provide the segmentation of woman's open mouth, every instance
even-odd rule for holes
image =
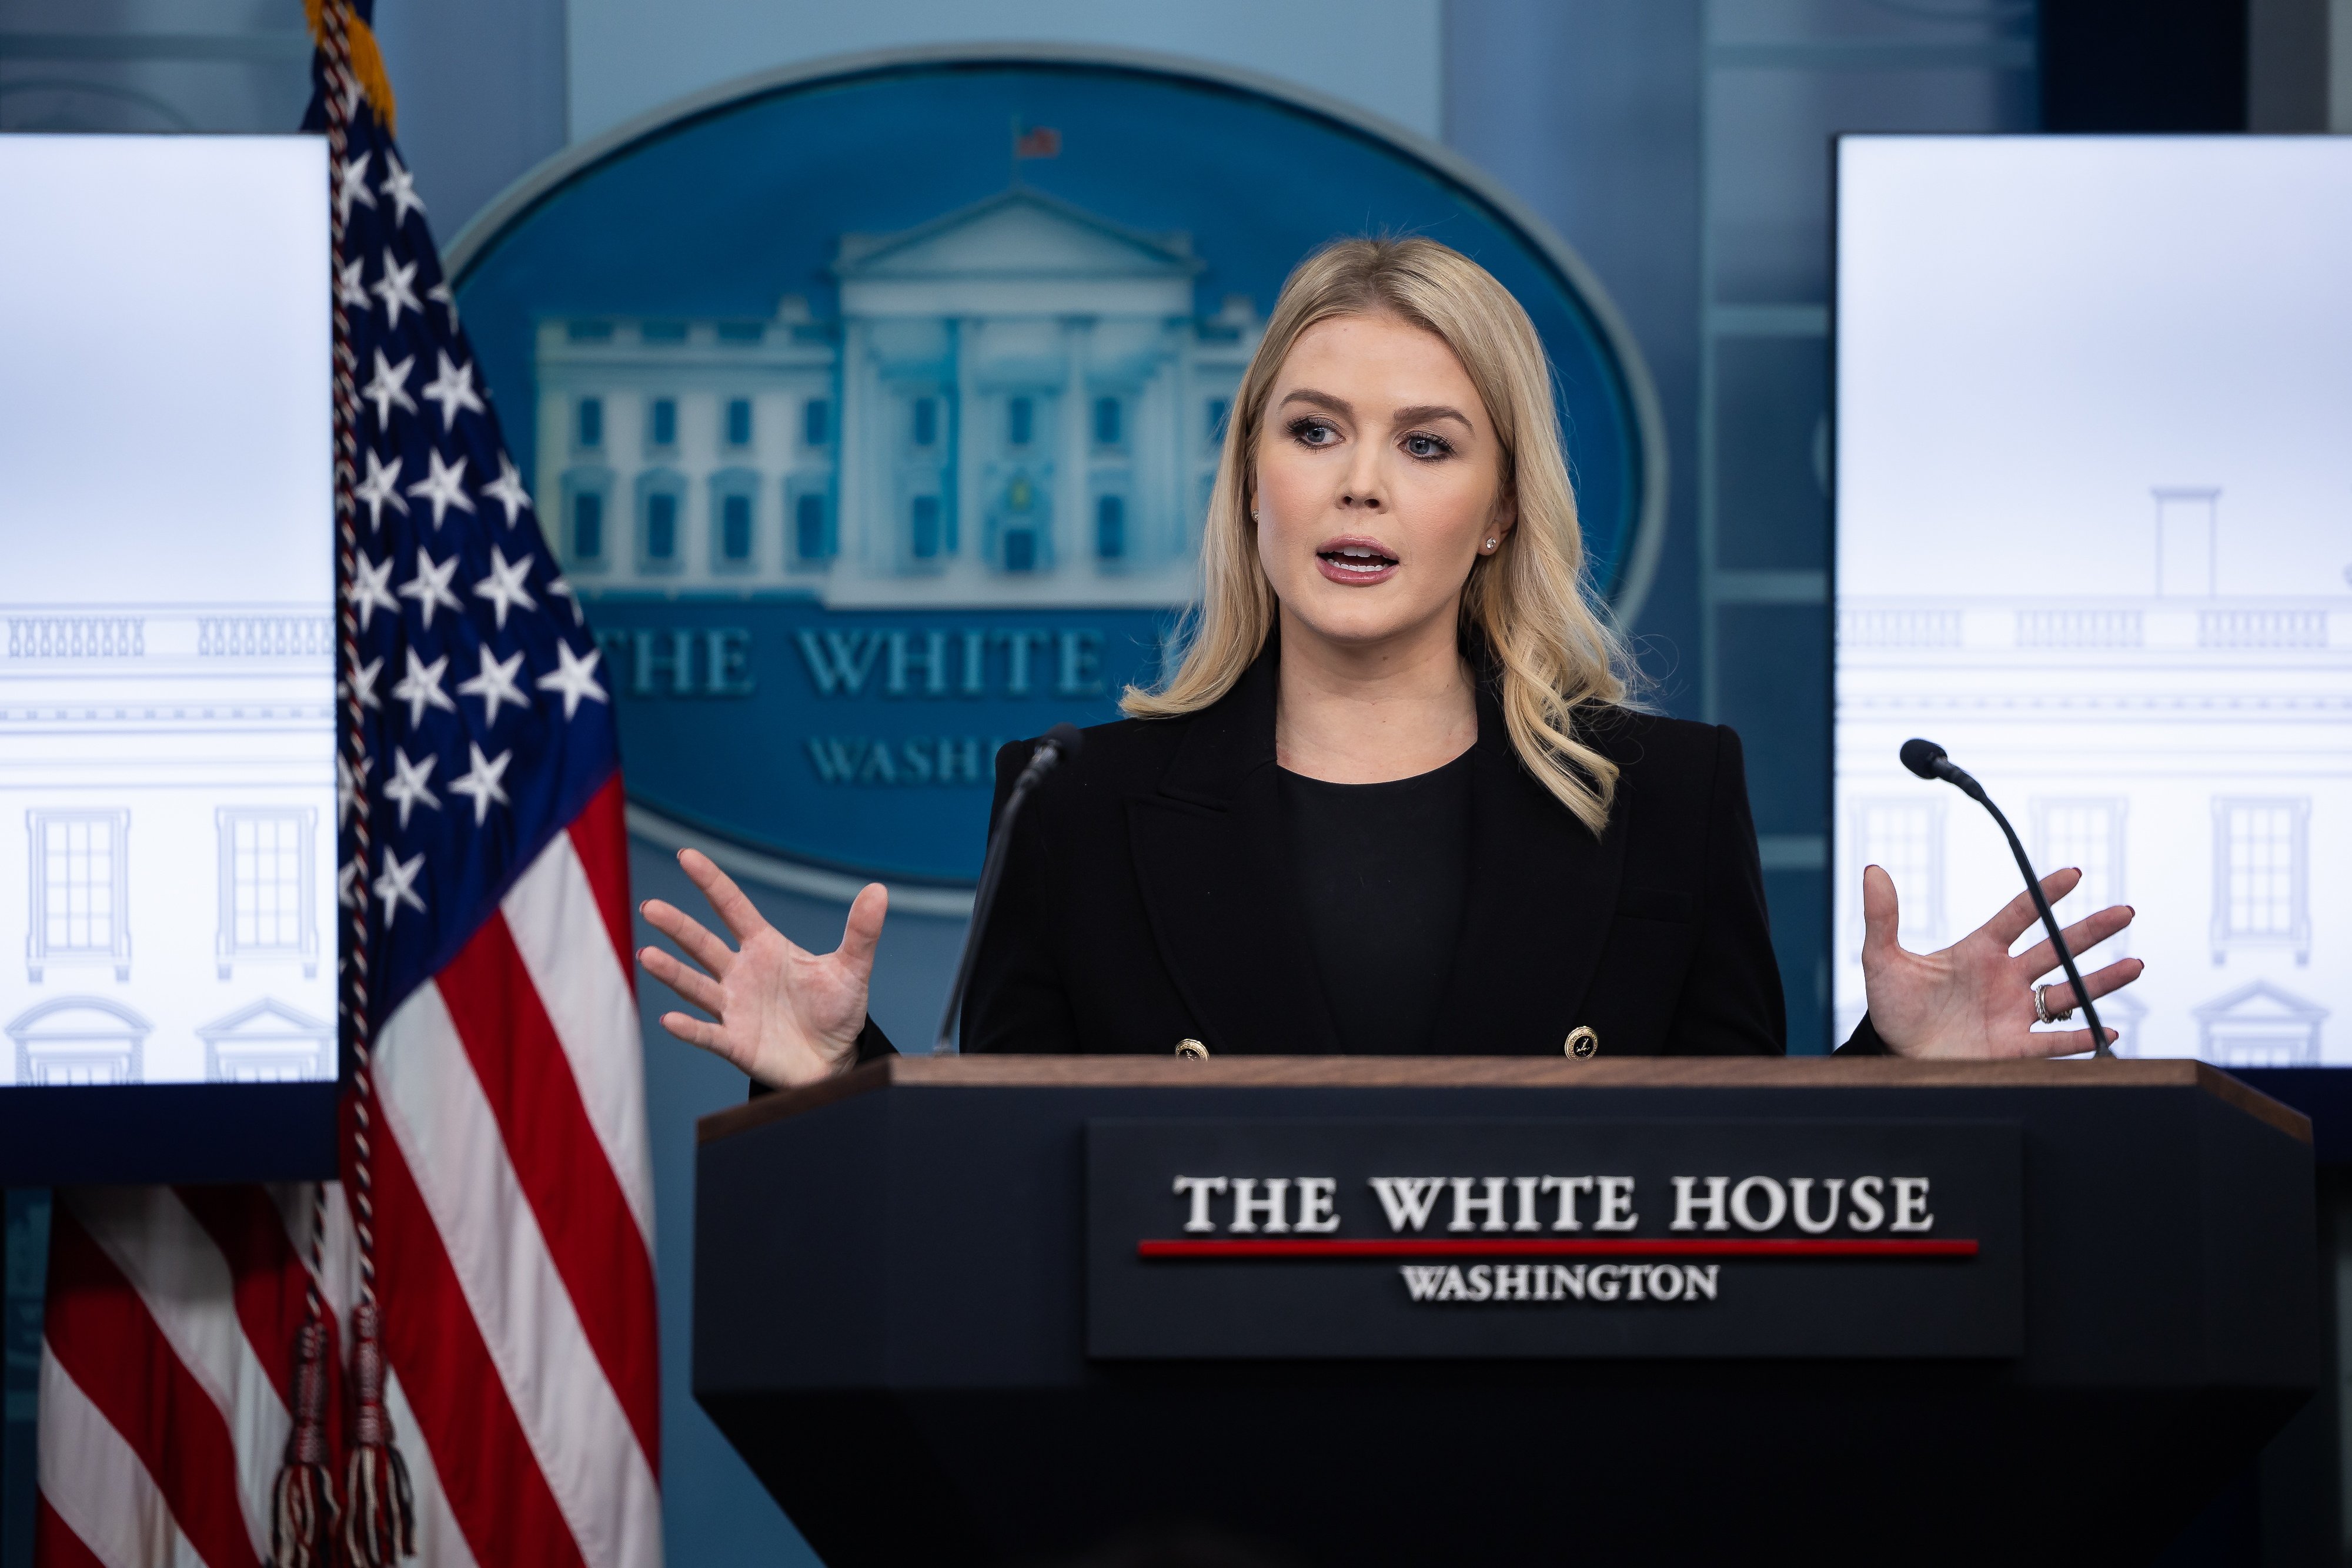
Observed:
[[[1400,564],[1399,559],[1375,541],[1357,538],[1344,538],[1329,541],[1317,551],[1319,569],[1326,579],[1352,586],[1380,582],[1391,575]]]

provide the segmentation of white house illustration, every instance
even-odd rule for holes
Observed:
[[[37,1005],[15,1018],[5,1028],[15,1046],[15,1083],[30,1086],[68,1086],[135,1083],[143,1080],[143,1045],[153,1026],[130,1007],[104,998],[69,995]]]
[[[2329,1010],[2258,979],[2192,1010],[2200,1025],[2201,1057],[2236,1066],[2258,1067],[2319,1065],[2322,1025]]]
[[[251,1082],[306,1081],[333,1077],[335,1071],[335,1025],[266,997],[195,1030],[205,1047],[206,1081],[217,1082]]]
[[[2221,592],[2230,561],[2221,534],[2221,486],[2156,486],[2154,541],[2112,535],[2117,577],[2148,560],[2153,593],[1840,596],[1835,874],[1843,919],[1837,935],[1834,984],[1839,1027],[1849,1030],[1864,1008],[1858,886],[1864,864],[1885,865],[1897,883],[1906,946],[1937,948],[1964,936],[2020,891],[2013,861],[1989,818],[1954,790],[1914,779],[1895,759],[1902,741],[1921,735],[1943,745],[2001,801],[2042,872],[2080,866],[2084,883],[2056,909],[2063,922],[2117,902],[2136,907],[2136,924],[2084,958],[2084,971],[2128,954],[2147,962],[2144,979],[2097,1005],[2126,1054],[2198,1055],[2224,1065],[2265,1066],[2352,1060],[2345,1041],[2324,1052],[2320,1021],[2352,1002],[2352,967],[2327,958],[2352,938],[2352,883],[2328,871],[2352,863],[2352,607],[2335,562],[2313,562],[2307,594]]]
[[[1197,541],[1230,401],[1263,327],[1245,296],[1204,319],[1194,307],[1199,262],[1186,235],[1138,232],[1019,186],[900,234],[841,235],[835,257],[840,318],[820,321],[795,295],[769,320],[593,318],[542,321],[537,341],[539,495],[562,498],[558,549],[583,591],[725,593],[801,587],[835,607],[999,604],[1168,605],[1192,597]]]
[[[244,603],[199,596],[234,584],[189,581],[190,601],[172,603],[0,602],[0,1011],[17,1049],[0,1061],[0,1084],[201,1081],[211,1051],[199,1026],[268,993],[318,1015],[334,1015],[333,669],[329,605]],[[316,1057],[316,1077],[334,1074],[332,1049]]]

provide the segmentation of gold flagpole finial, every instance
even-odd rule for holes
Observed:
[[[365,98],[389,134],[396,134],[396,105],[377,42],[369,25],[349,7],[346,0],[303,0],[305,13],[315,47],[326,46],[324,7],[329,3],[341,4],[344,9],[352,70]]]

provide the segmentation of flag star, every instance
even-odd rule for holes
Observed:
[[[482,824],[491,803],[506,805],[510,803],[500,784],[502,776],[511,760],[512,750],[503,752],[495,761],[488,760],[478,744],[468,742],[471,767],[467,773],[451,781],[447,786],[453,794],[469,796],[475,802],[477,827]]]
[[[362,708],[380,708],[381,705],[374,692],[374,686],[384,663],[383,657],[380,656],[366,665],[356,667],[344,687],[345,695],[355,696]]]
[[[452,506],[469,513],[477,511],[474,503],[461,486],[467,459],[461,455],[453,465],[445,465],[437,447],[428,453],[430,470],[425,479],[408,486],[406,493],[413,497],[421,496],[431,501],[433,507],[433,521],[436,530],[442,525],[446,508]]]
[[[363,863],[356,857],[338,867],[338,904],[345,908],[352,907],[362,901],[359,888],[364,874]]]
[[[396,486],[405,461],[396,454],[388,467],[371,447],[366,454],[368,475],[354,492],[354,498],[367,506],[370,512],[372,531],[380,528],[382,506],[389,503],[404,515],[409,511]]]
[[[396,365],[389,364],[381,350],[374,350],[374,373],[371,380],[361,391],[361,397],[376,402],[378,427],[388,426],[391,408],[395,404],[408,413],[417,413],[417,406],[405,390],[405,382],[415,362],[413,357],[402,361]]]
[[[592,649],[583,660],[575,653],[569,643],[559,641],[555,646],[562,666],[556,673],[540,677],[536,684],[539,688],[558,691],[563,695],[566,720],[572,718],[583,698],[604,704],[609,699],[593,673],[601,657],[601,649]]]
[[[366,779],[372,766],[368,758],[362,758],[355,770],[345,758],[337,756],[338,831],[347,822],[352,810],[359,804],[360,788]]]
[[[404,225],[410,211],[425,212],[426,206],[415,193],[413,174],[401,164],[395,153],[387,152],[387,163],[391,172],[377,188],[395,204],[394,225]]]
[[[394,566],[389,556],[380,566],[362,552],[357,552],[352,579],[346,590],[347,599],[355,606],[362,632],[369,630],[374,610],[379,607],[396,615],[399,612],[396,601],[387,590],[388,580]]]
[[[373,154],[364,152],[356,158],[345,161],[338,168],[334,199],[338,213],[338,225],[348,225],[354,203],[373,208],[376,205],[374,196],[366,184],[365,172]]]
[[[413,649],[404,650],[408,670],[393,690],[394,699],[410,705],[409,727],[413,729],[419,726],[425,708],[434,707],[456,713],[457,709],[452,698],[440,688],[449,659],[447,654],[429,664],[421,662]]]
[[[413,289],[413,281],[422,263],[412,262],[404,267],[397,267],[389,249],[384,252],[383,275],[372,289],[383,300],[387,318],[387,328],[396,329],[403,308],[423,316],[423,307]]]
[[[361,280],[364,263],[362,257],[356,257],[345,267],[337,269],[335,293],[338,303],[363,309],[369,308],[369,292]]]
[[[442,606],[462,613],[462,603],[450,590],[450,584],[461,559],[455,551],[446,560],[436,562],[421,546],[417,551],[415,575],[397,590],[398,594],[419,601],[424,628],[430,629],[436,607]]]
[[[384,925],[388,931],[395,921],[397,907],[404,904],[422,913],[426,906],[413,889],[413,885],[426,859],[422,851],[404,862],[386,846],[381,858],[382,873],[373,883],[374,893],[383,903]]]
[[[394,747],[395,776],[382,788],[385,800],[397,804],[401,828],[407,827],[413,806],[420,804],[438,811],[441,803],[428,786],[428,779],[437,763],[437,756],[427,754],[420,765],[411,763],[402,749]]]
[[[539,607],[527,590],[527,576],[533,556],[527,553],[509,566],[499,548],[493,545],[488,576],[473,587],[475,594],[493,601],[498,629],[503,630],[509,610],[511,606],[535,612]]]
[[[422,388],[421,396],[439,404],[444,430],[452,427],[458,411],[468,409],[477,413],[485,412],[485,405],[473,385],[473,365],[469,362],[462,368],[453,364],[446,353],[436,351],[438,369],[436,379]]]
[[[457,686],[458,694],[479,696],[485,704],[484,729],[493,727],[501,704],[509,704],[528,711],[532,702],[515,682],[515,674],[523,663],[524,654],[519,650],[503,662],[493,658],[486,647],[482,652],[480,673]]]
[[[575,620],[575,626],[584,622],[584,615],[579,602],[576,591],[563,576],[559,575],[550,580],[545,589],[552,597],[561,597],[568,602]]]
[[[497,479],[482,487],[482,495],[499,502],[505,509],[507,525],[511,528],[520,512],[531,510],[531,504],[518,470],[506,452],[502,449],[499,454],[500,472]]]
[[[447,313],[449,329],[453,334],[459,329],[458,308],[455,301],[453,292],[447,282],[444,281],[427,291],[425,298],[430,301],[440,304]]]

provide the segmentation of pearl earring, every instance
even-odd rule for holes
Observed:
[[[1490,538],[1486,542],[1486,549],[1490,551],[1497,548],[1498,543],[1498,539]]]

